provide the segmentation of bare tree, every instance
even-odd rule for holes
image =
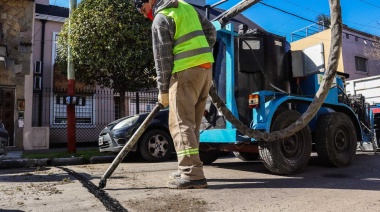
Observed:
[[[364,56],[365,56],[373,60],[380,60],[380,37],[376,36],[373,36],[372,39],[372,41],[365,41],[370,45],[365,45],[364,48]]]

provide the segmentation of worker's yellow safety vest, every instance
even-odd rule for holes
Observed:
[[[178,8],[169,8],[161,10],[159,13],[172,18],[175,22],[176,27],[176,31],[174,37],[174,41],[175,41],[173,50],[174,60],[174,65],[172,73],[180,72],[180,71],[203,64],[208,63],[213,63],[214,61],[211,48],[208,43],[202,29],[196,10],[192,6],[187,3],[179,0]]]

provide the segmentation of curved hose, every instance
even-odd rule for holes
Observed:
[[[336,73],[339,59],[342,40],[342,20],[341,15],[340,0],[330,0],[331,28],[331,44],[327,70],[324,75],[320,86],[312,102],[304,114],[294,123],[288,126],[287,128],[269,133],[267,132],[263,132],[249,128],[233,116],[224,103],[217,94],[214,84],[211,88],[209,94],[215,106],[219,109],[229,122],[231,122],[241,133],[257,140],[269,141],[273,141],[288,137],[294,134],[306,126],[319,110],[325,99],[331,86]]]
[[[222,28],[234,17],[239,14],[240,14],[247,9],[253,5],[259,2],[261,0],[243,0],[240,2],[232,8],[226,11],[220,16],[216,17],[213,21],[218,20],[218,21],[221,25]]]

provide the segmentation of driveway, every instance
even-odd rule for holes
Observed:
[[[227,157],[217,160],[213,166],[205,166],[204,170],[208,180],[209,187],[205,189],[193,190],[170,190],[165,187],[170,172],[176,169],[176,161],[160,163],[127,162],[120,164],[111,177],[107,180],[107,184],[103,191],[96,191],[100,178],[109,166],[109,164],[98,164],[57,167],[49,167],[38,170],[23,169],[7,170],[1,170],[0,181],[0,208],[8,210],[33,211],[104,211],[108,210],[125,211],[254,211],[379,211],[380,205],[380,154],[366,153],[358,153],[351,166],[343,168],[326,167],[319,164],[316,156],[313,156],[306,170],[300,174],[288,176],[282,176],[274,175],[267,171],[261,162],[243,162],[233,157]]]

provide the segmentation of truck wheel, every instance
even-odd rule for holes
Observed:
[[[233,154],[238,158],[243,161],[251,161],[258,160],[259,158],[259,153],[245,152],[240,152],[234,151]]]
[[[170,155],[173,151],[173,143],[170,135],[166,132],[162,130],[158,129],[154,129],[148,131],[144,133],[139,142],[139,147],[142,158],[147,161],[152,162],[158,162],[167,161]]]
[[[201,148],[200,147],[199,152],[200,159],[203,163],[203,165],[210,165],[214,162],[219,158],[219,151],[216,149],[205,150]]]
[[[310,129],[307,125],[306,127],[291,136],[286,138],[268,142],[261,141],[259,147],[259,152],[262,159],[266,168],[272,172],[278,174],[285,174],[283,175],[299,173],[304,170],[310,158],[312,145],[312,141]],[[271,131],[277,131],[285,128],[296,121],[301,115],[299,112],[293,110],[289,110],[283,112],[276,117],[272,123]]]
[[[317,122],[315,137],[315,141],[316,149],[319,159],[326,164],[339,167],[343,167],[348,165],[352,160],[356,153],[357,144],[357,140],[355,128],[352,122],[346,114],[337,112],[333,113],[327,114],[320,118]]]

